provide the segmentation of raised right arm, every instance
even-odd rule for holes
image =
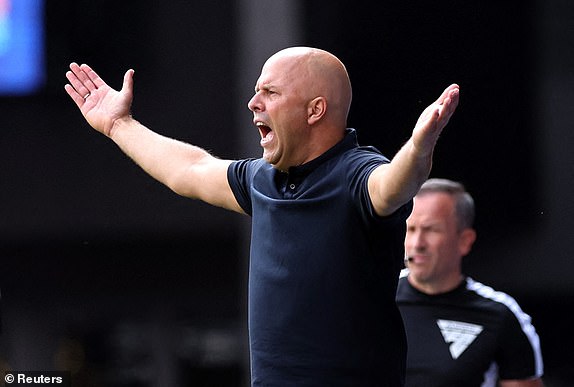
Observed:
[[[207,203],[238,212],[243,212],[232,192],[227,179],[227,169],[231,161],[218,159],[199,147],[163,136],[149,129],[130,116],[130,110],[133,94],[133,70],[128,70],[125,74],[122,89],[117,91],[108,86],[89,66],[72,63],[66,75],[70,83],[65,86],[65,90],[74,101],[87,121],[93,128],[109,137],[132,159],[147,173],[180,195],[201,200]]]

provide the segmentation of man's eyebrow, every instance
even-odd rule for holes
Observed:
[[[256,90],[267,90],[271,88],[272,86],[271,84],[267,83],[261,83],[263,84],[256,85]]]

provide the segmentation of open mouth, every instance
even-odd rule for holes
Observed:
[[[274,136],[269,134],[272,132],[272,129],[264,123],[259,121],[260,122],[256,122],[256,126],[258,127],[262,140],[262,141],[269,140]]]

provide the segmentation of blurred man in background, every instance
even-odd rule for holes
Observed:
[[[405,324],[408,346],[406,386],[434,387],[445,386],[462,387],[467,386],[542,387],[543,364],[539,339],[529,317],[512,297],[475,281],[462,273],[462,259],[470,252],[477,235],[473,227],[475,211],[473,199],[462,184],[444,179],[429,179],[422,186],[415,198],[413,210],[407,221],[407,231],[405,239],[405,264],[407,268],[402,271],[397,294],[397,302]]]

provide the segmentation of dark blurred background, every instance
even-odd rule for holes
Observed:
[[[246,106],[264,59],[281,48],[294,45],[312,45],[332,51],[346,64],[355,90],[349,125],[358,129],[360,143],[374,145],[390,158],[408,137],[421,111],[453,81],[461,86],[461,104],[438,143],[432,176],[462,180],[476,200],[478,241],[465,263],[467,274],[513,296],[531,317],[542,341],[547,386],[570,386],[574,373],[572,308],[574,304],[573,258],[574,194],[574,123],[572,106],[574,99],[574,3],[568,0],[446,1],[437,2],[300,0],[166,1],[47,0],[43,8],[44,38],[44,83],[31,93],[0,96],[0,278],[2,321],[0,368],[27,370],[71,369],[77,386],[247,386],[248,374],[245,287],[250,219],[177,196],[147,176],[106,138],[90,129],[62,88],[69,62],[89,63],[112,87],[119,88],[126,69],[135,68],[134,116],[157,132],[199,145],[226,159],[260,155],[258,136]]]

